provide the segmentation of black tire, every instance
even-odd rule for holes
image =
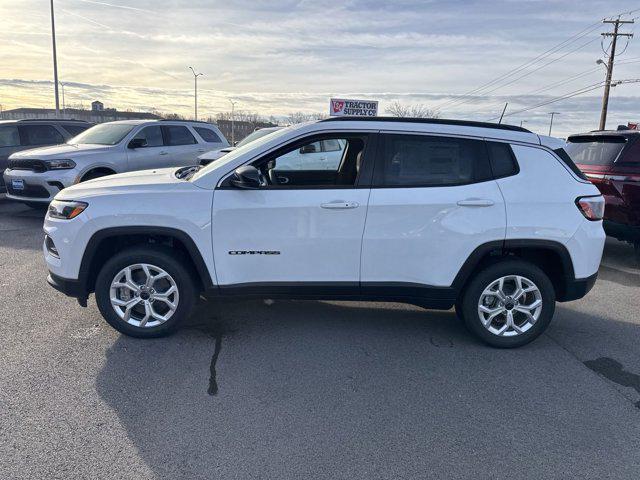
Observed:
[[[107,322],[118,331],[128,336],[140,338],[150,338],[168,335],[177,329],[182,321],[188,317],[196,301],[197,293],[192,270],[187,259],[170,248],[148,245],[128,249],[116,254],[106,262],[100,271],[96,279],[95,292],[96,302],[101,313]],[[162,324],[152,327],[142,327],[131,325],[119,317],[110,302],[110,286],[116,274],[126,267],[138,263],[147,263],[163,269],[172,277],[176,284],[179,294],[178,306],[172,316]]]
[[[555,309],[555,291],[552,283],[549,278],[541,269],[534,265],[524,261],[508,259],[489,266],[477,273],[467,285],[462,293],[462,300],[460,306],[462,316],[468,329],[482,341],[494,347],[503,348],[512,348],[522,346],[532,341],[544,332],[552,319]],[[542,299],[542,305],[539,318],[526,332],[513,336],[500,336],[491,332],[482,324],[478,311],[478,306],[482,293],[493,281],[508,275],[518,275],[526,278],[533,282],[539,289]]]

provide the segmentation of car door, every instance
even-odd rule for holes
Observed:
[[[371,293],[376,288],[387,288],[392,285],[449,287],[466,260],[476,247],[486,242],[504,240],[506,225],[505,206],[499,187],[492,178],[486,145],[484,140],[414,134],[387,133],[381,136],[363,240],[362,267],[362,290]]]
[[[166,150],[168,153],[162,160],[163,166],[184,166],[197,165],[198,161],[197,156],[207,151],[205,147],[198,143],[194,135],[185,125],[163,125],[162,128]]]
[[[341,160],[334,170],[317,171],[312,161],[306,168],[303,155],[295,170],[291,171],[290,154],[322,140],[322,136],[314,136],[293,142],[273,153],[262,157],[251,163],[262,171],[267,183],[260,189],[246,189],[233,187],[232,176],[223,181],[214,193],[212,226],[217,279],[223,290],[235,287],[250,292],[253,285],[263,294],[268,287],[270,292],[307,292],[317,294],[329,291],[354,293],[359,287],[361,241],[364,228],[369,190],[370,175],[366,167],[374,139],[365,133],[338,134],[346,142]]]
[[[129,141],[127,150],[128,170],[133,171],[165,167],[168,154],[168,149],[165,147],[161,127],[158,125],[152,125],[141,128]]]

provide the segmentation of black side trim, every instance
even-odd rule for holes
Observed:
[[[579,299],[585,296],[593,287],[596,282],[598,273],[596,273],[584,279],[579,279],[567,280],[563,297],[557,300],[563,302]]]
[[[91,265],[96,254],[98,245],[104,240],[111,237],[116,237],[130,235],[143,234],[165,236],[175,238],[182,242],[185,246],[197,270],[199,276],[205,289],[211,288],[213,284],[212,280],[206,265],[195,243],[188,234],[180,230],[168,227],[146,226],[127,226],[123,227],[113,227],[98,231],[90,239],[85,250],[81,264],[79,274],[79,281],[85,291],[85,296],[90,290],[88,283]]]
[[[455,292],[460,292],[471,275],[483,259],[488,255],[503,256],[504,241],[500,240],[485,243],[476,248],[469,256],[454,279],[452,286]]]
[[[227,285],[222,285],[218,288],[211,289],[206,293],[213,296],[219,295],[226,296],[249,296],[261,298],[284,298],[288,299],[331,300],[377,301],[408,303],[432,309],[450,309],[455,302],[456,293],[451,287],[436,287],[425,285],[397,282],[366,282],[361,285],[357,282],[261,282]]]

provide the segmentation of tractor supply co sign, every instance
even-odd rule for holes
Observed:
[[[345,99],[330,99],[330,116],[357,116],[372,117],[377,115],[378,107],[378,101]]]

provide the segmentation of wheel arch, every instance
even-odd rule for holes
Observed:
[[[103,173],[106,175],[112,175],[118,173],[113,168],[109,166],[101,165],[95,166],[95,165],[84,171],[80,176],[80,181],[85,181],[85,178],[92,173],[97,172]]]
[[[531,262],[545,272],[550,279],[556,292],[556,297],[560,302],[567,299],[570,284],[575,281],[575,277],[572,259],[566,246],[559,242],[550,240],[530,239],[509,239],[511,240],[489,242],[479,246],[471,254],[460,269],[453,282],[452,286],[457,294],[461,292],[473,276],[479,271],[490,264],[509,258],[515,258]]]
[[[212,288],[213,284],[210,273],[200,251],[191,237],[184,231],[170,227],[150,226],[125,226],[107,228],[94,233],[87,244],[81,263],[78,277],[80,284],[86,295],[94,291],[97,274],[106,260],[116,252],[127,247],[147,243],[151,244],[166,245],[176,249],[184,254],[190,262],[190,266],[196,278],[198,286],[203,290]]]

